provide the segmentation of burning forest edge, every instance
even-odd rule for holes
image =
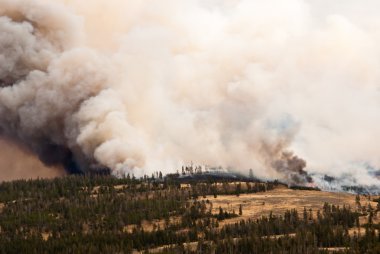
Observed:
[[[218,167],[203,166],[199,165],[195,166],[192,162],[191,165],[181,167],[181,169],[176,171],[176,172],[164,174],[160,171],[156,171],[150,175],[141,176],[140,179],[145,179],[150,178],[158,182],[161,182],[167,179],[183,183],[211,182],[222,181],[253,182],[263,183],[264,182],[270,182],[276,185],[282,185],[291,189],[324,191],[339,192],[345,192],[359,194],[380,195],[380,186],[371,186],[359,185],[349,181],[325,175],[321,176],[317,175],[308,175],[306,171],[301,171],[307,181],[305,182],[285,182],[278,179],[274,179],[270,180],[266,179],[261,179],[255,176],[252,169],[250,169],[248,174],[244,174],[238,171],[231,169],[226,169],[220,166]],[[85,173],[85,175],[94,176],[98,175],[103,176],[111,175],[111,171],[109,168],[97,165],[93,165],[90,170]],[[117,176],[120,178],[135,178],[134,174],[127,173],[127,174]],[[318,184],[313,180],[318,178]]]

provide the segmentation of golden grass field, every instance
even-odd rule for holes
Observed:
[[[275,214],[283,214],[286,210],[295,209],[303,212],[304,206],[308,211],[310,208],[314,211],[321,210],[325,202],[339,206],[349,206],[353,209],[357,208],[355,200],[356,195],[347,193],[329,192],[306,190],[294,190],[282,187],[270,191],[251,194],[242,194],[238,196],[224,195],[215,197],[211,196],[202,199],[209,199],[213,204],[213,212],[217,213],[220,207],[229,211],[233,210],[238,211],[240,203],[242,205],[244,218],[257,218],[264,215],[268,215],[271,211]],[[369,197],[361,195],[360,198],[360,204],[366,206],[370,204],[375,208],[377,203],[369,200]]]
[[[234,211],[237,213],[241,204],[243,209],[243,214],[238,217],[221,221],[220,226],[237,222],[243,219],[255,219],[264,216],[268,216],[271,212],[276,215],[282,215],[286,210],[297,209],[301,216],[304,209],[312,209],[313,214],[322,209],[325,202],[339,206],[349,206],[354,210],[360,209],[356,203],[356,195],[347,193],[331,192],[304,190],[293,190],[282,186],[270,191],[251,194],[242,194],[238,196],[228,195],[220,195],[215,198],[212,196],[207,196],[200,199],[212,201],[212,212],[216,215],[219,211],[219,207],[228,211]],[[375,209],[377,204],[371,200],[380,196],[371,196],[360,195],[360,203],[362,207],[370,205]],[[364,234],[364,228],[353,228],[349,230],[349,234],[359,233]],[[163,246],[154,249],[150,249],[148,253],[157,253],[163,251],[164,248],[170,246]],[[149,231],[153,229],[153,225],[145,221],[142,226]],[[185,245],[195,251],[198,242],[192,242]],[[332,252],[342,248],[329,248],[324,250]],[[361,224],[366,222],[367,217],[360,217]],[[376,223],[380,221],[380,214],[373,219]],[[173,218],[170,222],[178,221],[180,218]],[[154,222],[162,225],[163,221]],[[132,227],[128,227],[128,230],[132,230]],[[280,236],[270,236],[273,237],[282,237]]]
[[[325,202],[341,207],[348,206],[353,210],[359,209],[356,203],[356,195],[347,193],[335,192],[329,192],[309,190],[295,190],[289,189],[283,186],[280,186],[273,190],[269,191],[250,194],[230,195],[218,195],[216,198],[212,195],[200,198],[200,200],[209,200],[212,204],[212,213],[216,214],[219,213],[219,207],[230,212],[234,211],[238,213],[240,204],[242,206],[243,214],[237,217],[221,221],[220,226],[237,222],[243,219],[256,219],[264,216],[268,216],[271,212],[275,215],[283,215],[287,210],[296,209],[302,217],[303,209],[312,209],[314,215],[316,215],[317,211],[322,209]],[[151,222],[143,221],[141,225],[147,231],[151,231],[158,226],[164,227],[165,221],[161,220],[155,220]],[[368,207],[370,204],[374,209],[378,203],[371,201],[379,196],[372,196],[360,195],[360,203],[362,207]],[[136,225],[129,225],[125,227],[125,231],[131,232]],[[175,223],[181,219],[177,217],[171,217],[169,223]],[[366,223],[366,217],[361,217],[361,223]],[[380,215],[374,218],[375,222],[380,221]]]
[[[284,187],[280,187],[270,191],[251,194],[242,194],[238,196],[226,195],[217,196],[217,199],[212,196],[207,196],[202,199],[211,201],[213,206],[212,212],[216,214],[219,212],[219,206],[224,210],[238,212],[240,204],[242,205],[243,215],[238,217],[222,221],[219,225],[229,224],[234,223],[243,219],[255,219],[264,216],[268,216],[271,212],[275,215],[283,215],[286,210],[296,209],[301,215],[305,207],[308,211],[312,208],[313,214],[322,209],[325,202],[338,206],[349,206],[354,210],[358,209],[356,202],[356,195],[347,193],[306,190],[294,190]],[[366,206],[370,205],[374,208],[376,208],[377,203],[372,201],[375,197],[360,195],[360,202],[361,206]]]

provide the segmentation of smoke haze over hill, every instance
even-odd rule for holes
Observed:
[[[322,7],[313,1],[287,0],[254,1],[250,0],[165,0],[157,2],[128,0],[93,1],[61,0],[48,1],[0,0],[0,126],[3,136],[22,146],[49,166],[60,165],[70,172],[86,171],[93,163],[109,167],[115,175],[131,172],[138,175],[158,170],[170,172],[189,162],[235,168],[245,172],[251,167],[257,177],[273,179],[277,178],[291,183],[306,182],[306,171],[315,175],[327,174],[337,177],[348,175],[357,184],[380,185],[379,181],[368,172],[370,168],[380,169],[379,145],[375,142],[380,138],[380,19],[374,10],[378,3],[374,1],[363,1],[360,5],[354,1],[326,1]]]

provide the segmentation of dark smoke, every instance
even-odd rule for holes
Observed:
[[[78,43],[80,25],[77,18],[69,13],[59,5],[49,4],[43,1],[13,1],[1,0],[0,6],[0,128],[3,135],[17,143],[21,144],[37,155],[40,160],[48,166],[63,166],[68,173],[75,174],[87,172],[92,164],[108,162],[100,157],[96,159],[95,150],[109,140],[102,137],[100,132],[97,139],[86,140],[87,122],[91,120],[88,124],[107,124],[101,114],[110,114],[115,111],[96,111],[100,118],[91,119],[91,115],[82,113],[88,103],[95,101],[103,103],[102,95],[108,88],[108,73],[105,72],[101,57],[95,52],[82,47]],[[109,110],[105,104],[105,110]],[[112,99],[117,100],[117,96]]]
[[[43,142],[40,142],[37,152],[40,160],[44,163],[49,166],[53,166],[62,165],[68,174],[82,174],[84,173],[80,166],[76,160],[71,150],[63,146],[48,143],[43,145],[42,146]]]
[[[297,185],[304,185],[312,182],[312,177],[308,175],[309,174],[305,171],[306,165],[306,161],[293,154],[292,152],[282,152],[281,157],[272,163],[272,167],[282,174],[283,174],[287,183]]]

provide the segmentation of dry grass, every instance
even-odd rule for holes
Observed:
[[[123,185],[115,185],[114,188],[116,190],[122,190],[129,187],[127,186],[129,185],[125,184]]]
[[[212,195],[200,200],[211,200],[213,207],[212,212],[216,215],[219,211],[219,206],[229,211],[235,210],[238,214],[240,204],[243,208],[243,215],[236,218],[228,219],[220,222],[220,229],[223,225],[232,224],[243,219],[254,219],[269,215],[271,211],[276,215],[282,215],[286,210],[295,209],[302,213],[304,206],[307,210],[312,209],[314,213],[322,209],[325,202],[338,206],[349,206],[354,210],[358,209],[356,202],[356,195],[352,194],[302,190],[293,190],[282,187],[270,191],[252,194],[242,194],[238,196],[226,195],[220,195],[215,198]],[[377,203],[372,201],[375,197],[369,197],[360,195],[360,202],[362,207],[370,205],[375,208]],[[153,223],[164,225],[164,221],[160,220],[152,223],[144,222],[142,225],[144,229],[148,231],[153,230]],[[158,253],[163,251],[168,247],[173,247],[176,245],[168,245],[150,249],[148,253]],[[349,230],[349,234],[359,233],[363,235],[366,232],[364,228],[353,228]],[[197,246],[198,242],[184,243],[184,246],[189,248],[195,251]],[[347,250],[347,248],[335,247],[337,248],[322,248],[330,252]],[[367,222],[367,216],[362,216],[359,223],[363,224]],[[268,237],[275,239],[285,236],[283,235],[274,235]],[[374,223],[380,222],[380,215],[374,218]],[[128,225],[128,231],[137,225]],[[176,217],[174,221],[179,221],[180,217]],[[295,236],[295,234],[290,234],[287,236]],[[136,251],[135,253],[144,253]],[[187,186],[183,186],[185,189]]]
[[[157,220],[147,221],[145,220],[141,222],[141,227],[143,228],[145,232],[151,232],[159,228],[163,229],[164,228],[166,223],[170,224],[168,225],[173,225],[179,223],[181,219],[181,217],[177,216],[173,216],[169,218],[169,221],[166,221],[162,219],[161,220]],[[132,233],[134,229],[136,229],[140,227],[140,226],[135,224],[125,225],[123,231],[128,233]]]
[[[350,249],[346,247],[331,247],[329,248],[320,248],[320,250],[323,250],[328,252],[329,253],[335,253],[339,251],[347,251]]]
[[[204,200],[208,199],[212,202],[213,206],[212,212],[216,215],[219,211],[219,207],[225,209],[230,212],[234,210],[238,214],[239,206],[242,205],[243,211],[243,215],[236,218],[229,219],[222,222],[221,225],[234,223],[243,219],[253,218],[254,219],[269,215],[271,211],[276,215],[282,215],[286,210],[295,209],[302,213],[304,206],[307,210],[311,209],[315,212],[322,209],[325,202],[342,207],[344,205],[349,206],[353,209],[356,209],[355,199],[356,195],[345,193],[338,193],[317,191],[301,190],[293,190],[285,188],[278,188],[267,192],[263,192],[251,194],[241,194],[240,196],[222,195],[215,197],[211,196],[207,196]],[[366,196],[361,196],[361,206],[368,206],[370,203],[372,207],[376,207],[376,203],[369,200]]]
[[[219,207],[231,212],[234,210],[238,213],[240,204],[243,209],[243,215],[238,217],[224,220],[220,222],[220,226],[237,222],[243,219],[256,219],[264,216],[268,216],[271,212],[275,215],[283,215],[286,210],[295,209],[302,213],[305,206],[307,210],[312,209],[314,214],[318,211],[322,209],[325,202],[341,207],[344,205],[349,206],[353,209],[358,209],[355,201],[356,195],[353,194],[303,190],[294,190],[283,187],[279,187],[274,190],[251,194],[241,194],[240,196],[226,195],[220,195],[215,198],[212,196],[207,196],[200,200],[210,200],[213,206],[212,213],[215,214],[219,213]],[[143,221],[141,227],[146,231],[150,232],[159,227],[164,229],[165,220],[155,220],[151,222]],[[377,203],[371,201],[365,196],[360,196],[361,201],[361,205],[366,207],[370,204],[375,208]],[[131,232],[139,225],[127,225],[124,229],[125,232]],[[180,221],[181,217],[171,217],[169,223],[174,224]],[[360,224],[366,223],[368,217],[360,217]],[[380,219],[380,215],[373,219],[376,224]]]
[[[47,241],[51,236],[52,238],[52,233],[48,232],[43,232],[45,233],[41,233],[41,236],[44,241]]]

